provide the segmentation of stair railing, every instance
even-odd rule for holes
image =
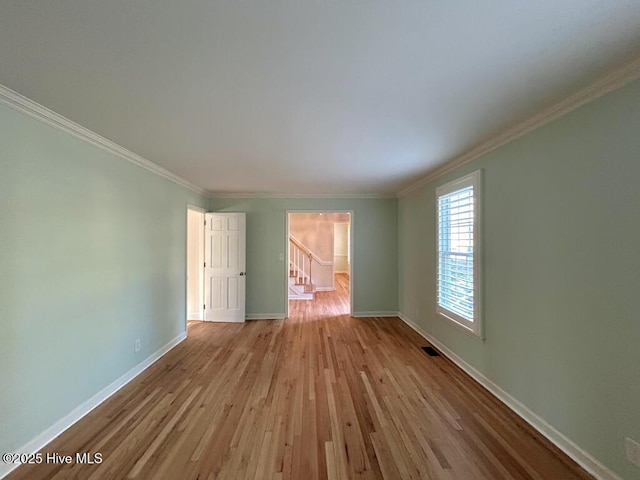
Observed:
[[[289,270],[293,270],[296,278],[296,283],[300,283],[307,285],[313,287],[312,273],[313,253],[296,239],[290,236],[289,241],[290,250],[289,255],[291,265]]]

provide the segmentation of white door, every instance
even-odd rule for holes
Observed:
[[[205,213],[205,306],[204,317],[206,321],[231,322],[245,322],[245,281],[246,275],[245,268],[246,220],[245,213]]]

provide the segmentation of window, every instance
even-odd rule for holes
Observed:
[[[438,238],[437,253],[438,257],[437,280],[437,313],[456,323],[467,331],[482,338],[480,280],[480,233],[479,229],[480,205],[481,171],[477,171],[471,174],[437,188],[437,212]]]

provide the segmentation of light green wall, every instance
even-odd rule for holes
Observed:
[[[555,121],[414,192],[399,200],[399,256],[400,310],[453,351],[596,458],[628,480],[640,478],[640,470],[624,458],[624,437],[640,438],[640,80],[623,89],[610,94]],[[481,343],[435,316],[435,187],[481,167],[484,171],[484,288],[486,341]]]
[[[352,226],[354,239],[353,288],[354,312],[394,312],[398,311],[397,266],[397,199],[281,199],[277,198],[259,199],[254,198],[246,199],[216,198],[211,200],[210,210],[247,212],[247,314],[284,314],[286,306],[286,292],[285,287],[286,261],[279,260],[279,253],[286,254],[286,228],[285,223],[287,210],[353,210]]]
[[[187,203],[206,207],[208,199],[73,137],[0,105],[0,452],[13,451],[26,443],[181,333],[185,327],[185,232]],[[135,338],[141,338],[141,352],[134,353]]]

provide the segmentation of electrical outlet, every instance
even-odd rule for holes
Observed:
[[[633,463],[640,468],[640,444],[627,437],[625,440],[625,445],[626,455],[629,461]]]
[[[136,339],[134,346],[134,352],[139,352],[141,347],[141,343],[140,339]]]

